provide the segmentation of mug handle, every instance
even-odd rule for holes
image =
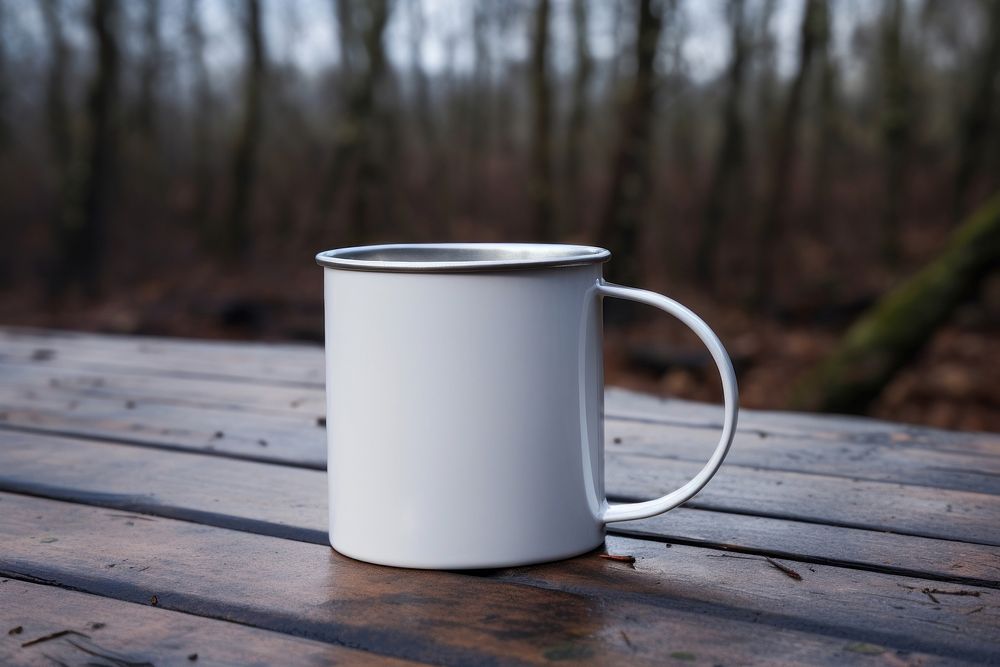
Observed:
[[[675,301],[657,293],[641,289],[616,285],[602,281],[597,286],[597,293],[602,297],[611,297],[634,301],[653,306],[671,314],[689,327],[707,347],[719,369],[723,388],[725,418],[721,437],[710,459],[697,475],[680,488],[659,498],[643,502],[611,505],[606,504],[601,518],[606,523],[645,518],[663,513],[685,502],[699,492],[716,473],[728,452],[735,434],[738,414],[738,387],[732,363],[720,340],[704,321],[686,307]]]

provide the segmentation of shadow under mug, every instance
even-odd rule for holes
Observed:
[[[676,507],[696,494],[718,470],[731,444],[737,423],[737,384],[730,359],[714,332],[688,308],[657,293],[606,283],[601,266],[611,255],[606,249],[585,246],[526,244],[367,245],[321,252],[315,259],[325,270],[325,338],[330,544],[340,553],[364,561],[401,567],[447,569],[507,567],[562,559],[590,551],[603,543],[606,523],[648,517]],[[680,489],[644,503],[608,504],[604,490],[602,300],[609,297],[638,301],[668,311],[692,329],[709,349],[721,375],[726,415],[719,443],[704,468]]]

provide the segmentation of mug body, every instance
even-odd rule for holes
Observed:
[[[601,277],[601,264],[588,264],[514,270],[456,272],[409,272],[324,268],[330,544],[340,553],[365,561],[403,567],[447,569],[505,567],[560,559],[592,550],[603,542],[603,401],[601,307],[595,291]]]

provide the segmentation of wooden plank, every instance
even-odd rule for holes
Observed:
[[[326,545],[326,476],[319,471],[191,454],[172,453],[79,440],[20,434],[0,438],[0,490],[10,491],[189,520],[208,524]],[[767,518],[681,508],[657,518],[612,525],[612,529],[620,534],[650,537],[654,539],[791,559],[929,578],[945,582],[1000,587],[1000,565],[995,547]]]
[[[250,344],[176,339],[148,339],[144,337],[100,336],[70,332],[15,332],[0,329],[0,361],[8,362],[31,363],[41,366],[58,364],[93,370],[132,369],[168,377],[214,378],[258,382],[264,384],[322,387],[324,375],[322,346],[290,345],[259,343]]]
[[[304,388],[322,389],[323,373],[322,348],[318,346],[262,343],[240,343],[132,336],[116,336],[0,327],[0,362],[32,363],[39,367],[57,365],[61,367],[170,377],[247,381]],[[858,417],[835,417],[786,412],[743,410],[741,414],[741,431],[755,435],[784,436],[814,440],[852,441],[865,443],[930,444],[936,448],[964,452],[976,451],[998,457],[998,437],[993,434],[960,433],[905,425]],[[718,429],[721,411],[717,406],[640,394],[622,389],[608,388],[606,412],[611,417],[698,428]]]
[[[293,440],[317,440],[316,422],[325,412],[322,391],[302,388],[270,387],[235,382],[135,376],[110,373],[90,374],[59,368],[0,365],[0,402],[18,416],[23,408],[38,408],[85,417],[138,409],[155,421],[143,421],[154,433],[159,412],[174,414],[179,407],[196,411],[184,423],[196,423],[201,410],[212,410],[210,428],[233,420],[225,411],[240,411],[239,421],[248,427],[247,444],[259,444],[251,434],[302,429],[302,436],[292,435]],[[817,473],[874,481],[883,481],[1000,494],[1000,456],[940,449],[937,445],[915,441],[875,442],[814,439],[780,435],[770,436],[749,430],[740,431],[727,463],[765,469]],[[611,419],[606,422],[606,440],[609,450],[695,462],[703,461],[714,446],[718,433],[713,429]],[[102,432],[55,426],[53,431],[98,435]],[[996,450],[1000,454],[1000,436],[995,436]],[[248,447],[253,457],[259,454],[256,447]]]
[[[225,410],[193,409],[183,406],[136,402],[132,404],[99,398],[55,400],[37,395],[24,397],[10,396],[0,387],[0,425],[42,432],[80,436],[173,449],[194,450],[224,454],[250,459],[325,469],[326,457],[325,432],[322,419],[272,415],[238,414]]]
[[[1000,496],[976,493],[798,473],[757,470],[724,465],[711,482],[688,506],[698,508],[874,530],[882,530],[918,536],[1000,546],[1000,525],[995,521],[1000,514]],[[648,499],[681,485],[694,476],[700,465],[643,456],[620,455],[606,457],[605,472],[607,494],[620,498]]]
[[[741,409],[740,414],[740,430],[751,435],[782,436],[820,441],[929,446],[951,451],[1000,456],[1000,438],[997,434],[952,431],[885,421],[862,416],[826,415],[797,412]],[[617,418],[650,423],[658,423],[719,430],[722,420],[722,408],[716,405],[643,394],[611,386],[606,392],[607,413]]]
[[[85,371],[68,364],[0,363],[0,385],[25,392],[31,391],[67,401],[85,398],[105,398],[123,403],[129,401],[267,414],[316,417],[325,414],[325,396],[322,387],[299,387],[275,386],[213,378],[164,377],[129,368],[99,371]]]
[[[935,584],[926,580],[874,575],[816,565],[794,579],[764,560],[730,558],[704,549],[611,538],[608,549],[636,556],[635,568],[591,554],[559,564],[499,571],[484,577],[432,571],[403,571],[350,561],[325,547],[159,518],[130,518],[92,507],[0,494],[0,532],[6,546],[0,557],[0,575],[39,579],[77,589],[243,623],[365,649],[377,647],[387,654],[449,664],[495,661],[538,663],[551,660],[661,664],[665,656],[690,655],[704,662],[842,663],[858,650],[918,662],[916,651],[954,660],[989,661],[1000,647],[998,590],[966,587],[943,593],[933,603]]]
[[[759,469],[727,464],[702,494],[690,503],[692,507],[897,532],[920,536],[1000,545],[1000,531],[994,519],[1000,515],[1000,495],[995,495],[831,476]],[[36,431],[92,437],[162,447],[224,454],[254,460],[325,469],[325,435],[323,429],[300,418],[245,414],[237,418],[230,412],[141,403],[130,409],[103,399],[82,399],[71,409],[67,404],[54,404],[38,397],[26,401],[33,407],[23,408],[0,400],[0,423]],[[606,463],[606,487],[610,496],[621,499],[649,499],[680,485],[695,474],[702,463],[619,453],[610,445]]]
[[[932,445],[876,443],[820,440],[787,436],[762,436],[741,430],[738,434],[726,463],[760,469],[813,473],[862,480],[898,483],[994,494],[1000,494],[1000,458],[979,453],[937,449]],[[695,462],[705,460],[716,444],[718,435],[715,431],[660,424],[609,420],[606,429],[606,449],[611,453],[634,454]],[[996,448],[1000,453],[1000,436]]]
[[[68,590],[10,579],[0,579],[0,665],[75,665],[79,664],[142,665],[183,664],[200,665],[302,664],[403,665],[420,664],[246,626]]]
[[[146,335],[129,335],[28,327],[0,326],[0,342],[3,346],[58,347],[65,350],[102,351],[118,354],[158,356],[163,357],[175,355],[246,355],[240,359],[246,361],[261,360],[271,362],[287,360],[290,355],[308,361],[322,358],[322,345],[309,342],[233,341]]]

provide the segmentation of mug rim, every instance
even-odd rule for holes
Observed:
[[[441,273],[536,269],[599,264],[608,261],[612,253],[606,249],[594,246],[558,244],[510,243],[435,243],[431,244],[384,244],[346,247],[319,252],[315,257],[316,263],[325,268],[346,270],[384,272]]]

